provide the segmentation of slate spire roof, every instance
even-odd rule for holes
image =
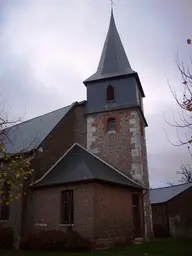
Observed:
[[[94,74],[86,80],[83,82],[87,82],[95,80],[99,80],[99,79],[117,76],[128,75],[136,72],[132,70],[132,69],[127,57],[117,29],[116,26],[113,13],[113,8],[111,11],[111,16],[110,23],[106,39],[104,45],[98,68],[95,74]]]

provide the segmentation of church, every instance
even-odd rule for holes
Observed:
[[[61,230],[65,232],[70,228],[76,231],[82,236],[98,244],[102,241],[113,243],[120,242],[125,243],[129,238],[149,240],[153,233],[151,209],[149,197],[149,183],[145,131],[147,124],[143,108],[143,99],[145,95],[137,72],[132,69],[120,38],[115,22],[112,9],[109,27],[97,71],[83,82],[87,92],[87,100],[80,102],[75,102],[70,105],[8,128],[8,138],[5,143],[7,152],[11,154],[22,152],[30,156],[33,170],[32,178],[24,188],[26,195],[12,203],[7,214],[0,212],[0,223],[13,228],[15,236],[19,242],[31,232],[37,232],[43,230]]]

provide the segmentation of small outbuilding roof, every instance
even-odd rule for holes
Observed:
[[[186,184],[181,184],[167,187],[152,189],[150,191],[150,198],[151,204],[155,204],[167,202],[168,201],[175,197],[186,190],[192,187],[192,183],[184,183]]]

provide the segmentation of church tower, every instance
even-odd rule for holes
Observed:
[[[149,237],[152,231],[152,225],[151,210],[148,191],[149,185],[147,161],[146,143],[145,138],[145,128],[147,124],[144,114],[143,105],[144,92],[138,74],[132,69],[127,57],[125,51],[115,24],[114,16],[112,10],[109,28],[98,67],[96,73],[83,82],[87,89],[87,102],[86,106],[87,124],[87,148],[106,162],[114,167],[144,187],[143,202],[145,229],[145,236]]]

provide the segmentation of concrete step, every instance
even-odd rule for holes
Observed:
[[[113,243],[111,239],[106,239],[102,238],[104,239],[99,239],[95,240],[95,244],[94,242],[96,250],[100,250],[107,249],[113,247]]]
[[[141,244],[145,242],[145,239],[142,237],[138,237],[134,239],[134,244]]]

